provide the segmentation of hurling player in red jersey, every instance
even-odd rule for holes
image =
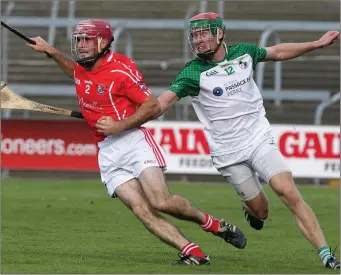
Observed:
[[[80,22],[73,31],[71,46],[73,60],[50,45],[40,37],[32,38],[37,45],[26,44],[37,51],[49,53],[66,74],[75,81],[77,93],[82,114],[92,130],[98,142],[99,150],[98,160],[102,180],[110,197],[117,197],[139,218],[146,228],[163,241],[181,251],[179,263],[195,265],[210,264],[209,257],[204,255],[199,246],[186,239],[175,226],[170,223],[162,216],[158,212],[166,213],[180,219],[191,221],[200,225],[204,230],[222,238],[227,242],[238,248],[244,248],[246,244],[246,238],[237,227],[222,220],[220,222],[207,213],[203,213],[187,200],[180,196],[170,194],[163,174],[166,164],[163,150],[154,140],[148,130],[140,126],[157,115],[160,111],[159,102],[143,81],[143,77],[134,62],[127,57],[109,50],[114,39],[111,25],[107,21],[95,19]],[[110,120],[110,133],[106,126]]]

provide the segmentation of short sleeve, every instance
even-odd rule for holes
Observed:
[[[255,70],[257,64],[265,59],[267,53],[265,48],[260,47],[255,44],[251,44],[243,43],[241,45],[248,54],[252,57],[253,61],[253,69]]]
[[[128,77],[124,83],[125,85],[125,93],[126,97],[130,99],[133,102],[140,105],[141,104],[145,101],[148,96],[153,93],[151,91],[143,80],[133,80],[132,78]]]
[[[179,74],[177,74],[175,78],[171,84],[168,89],[174,92],[180,98],[182,98],[188,96],[197,96],[199,93],[199,88],[200,72],[199,68],[197,68],[192,64],[188,63],[182,70]]]
[[[143,103],[150,94],[152,94],[151,90],[148,87],[144,81],[140,73],[138,76],[127,70],[119,69],[121,70],[116,70],[110,71],[115,74],[114,82],[119,82],[114,84],[115,85],[119,85],[119,94],[123,95],[131,101],[139,105]],[[116,92],[117,94],[117,90],[116,88]]]

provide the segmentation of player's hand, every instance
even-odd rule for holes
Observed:
[[[338,31],[329,31],[323,35],[318,41],[319,47],[322,48],[333,44],[340,39],[340,32]]]
[[[111,117],[107,116],[100,118],[97,122],[96,126],[98,130],[98,132],[104,134],[105,136],[112,135],[116,135],[122,132],[124,130],[121,128],[121,124],[117,121],[114,121]]]
[[[50,44],[42,38],[40,37],[39,37],[30,38],[37,43],[35,44],[37,45],[29,44],[31,43],[26,43],[25,45],[37,51],[37,52],[41,52],[50,53],[52,48]]]

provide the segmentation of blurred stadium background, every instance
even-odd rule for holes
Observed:
[[[115,40],[112,49],[129,56],[136,62],[145,77],[145,81],[157,95],[164,91],[185,63],[192,58],[187,42],[186,20],[198,12],[209,11],[217,12],[224,16],[226,27],[226,42],[231,45],[240,42],[254,43],[264,46],[285,42],[303,42],[316,40],[327,30],[339,30],[340,10],[340,0],[321,1],[255,0],[202,0],[145,1],[133,0],[90,1],[74,0],[53,1],[45,0],[1,0],[1,19],[30,37],[40,36],[65,53],[70,54],[70,33],[79,20],[90,18],[108,19],[113,25]],[[336,149],[331,159],[325,159],[324,170],[332,169],[331,176],[314,176],[314,168],[307,166],[301,167],[313,175],[295,178],[298,183],[338,185],[340,164],[339,126],[340,122],[340,43],[322,50],[317,50],[291,61],[259,65],[254,77],[263,95],[269,121],[277,126],[287,125],[291,130],[307,124],[303,133],[311,132],[317,134],[324,150],[332,147]],[[19,152],[9,154],[5,144],[2,148],[2,179],[13,184],[3,188],[4,201],[6,208],[3,213],[5,220],[3,249],[11,256],[5,256],[5,271],[17,273],[44,272],[59,270],[59,266],[48,266],[51,269],[23,267],[32,258],[17,262],[16,253],[21,253],[22,246],[15,244],[18,236],[12,233],[23,228],[35,230],[34,220],[45,219],[48,214],[40,212],[32,204],[45,197],[46,208],[50,208],[53,203],[64,204],[63,199],[57,199],[41,185],[35,186],[32,180],[23,180],[28,177],[41,178],[43,183],[45,178],[78,178],[77,184],[84,179],[94,178],[98,187],[99,197],[105,197],[97,172],[93,169],[72,169],[78,160],[67,159],[65,169],[42,169],[31,160],[35,157],[46,163],[56,162],[56,166],[65,161],[61,158],[33,154],[25,156]],[[23,40],[1,28],[1,77],[15,92],[35,101],[70,109],[79,110],[72,79],[68,79],[52,60],[25,47]],[[63,135],[64,128],[55,124],[67,125],[69,139],[83,140],[75,120],[39,113],[23,111],[2,111],[2,145],[5,138],[41,138],[33,132],[43,125],[42,137],[48,132],[55,134],[53,138]],[[161,123],[169,122],[172,128],[184,121],[192,123],[197,120],[189,100],[183,100],[161,118]],[[207,183],[223,180],[218,174],[182,173],[167,174],[168,178],[175,181],[194,180]],[[317,214],[333,233],[332,240],[339,241],[339,222],[328,218],[328,207]],[[236,273],[263,272],[279,273],[279,269],[264,269],[260,266],[252,266],[262,254],[257,259],[250,258],[250,269],[229,270]],[[76,225],[77,211],[82,211],[75,206],[78,210],[74,213],[65,209],[70,226],[65,225],[65,234],[69,234]],[[175,190],[206,206],[201,197],[175,184]],[[307,198],[317,207],[326,200],[318,196],[319,191],[306,191]],[[339,196],[331,190],[324,193],[339,211]],[[225,201],[218,186],[214,186],[219,198],[214,206],[206,205],[216,211]],[[28,193],[28,199],[19,208],[17,195],[13,195],[19,187],[21,195]],[[37,261],[59,260],[62,266],[69,259],[38,256]],[[62,186],[60,197],[73,192],[69,183]],[[71,269],[74,272],[101,273],[106,271],[95,269]],[[296,253],[303,255],[308,244],[302,240],[302,246],[297,245]],[[87,185],[85,201],[92,201],[93,189]],[[336,139],[321,138],[326,131],[333,134]],[[131,269],[135,273],[141,272],[150,273],[153,269]],[[298,266],[310,266],[303,259],[297,258]],[[23,247],[29,247],[27,238],[20,235]],[[330,130],[319,131],[318,125],[331,126]],[[22,220],[22,224],[15,224],[13,217],[18,215]],[[297,272],[297,269],[288,269],[281,269],[280,273]],[[33,192],[27,183],[39,188],[39,193]],[[310,273],[319,273],[325,270],[306,269]],[[51,216],[64,220],[58,211]],[[293,229],[293,240],[298,240],[297,232]],[[115,271],[122,273],[128,270],[123,267]],[[77,191],[74,196],[67,199],[77,201]],[[65,241],[66,246],[73,241],[72,237]],[[28,216],[35,212],[42,216]],[[285,228],[285,221],[277,227]],[[159,273],[170,272],[160,268]],[[273,234],[277,234],[277,229],[273,228]],[[289,214],[283,210],[283,217]],[[45,246],[36,249],[47,250]],[[274,268],[277,263],[268,264]],[[131,241],[129,233],[126,240]],[[50,242],[42,238],[41,242]],[[74,247],[86,244],[78,243]],[[281,253],[282,247],[276,247]],[[179,273],[184,270],[172,270]],[[308,146],[312,149],[317,144]],[[239,204],[235,211],[240,211]],[[274,208],[283,207],[275,204]],[[51,220],[51,227],[56,224]],[[285,253],[280,258],[287,258]],[[23,179],[16,182],[17,177]],[[204,273],[212,272],[205,269]],[[293,228],[289,222],[288,228]],[[225,270],[215,270],[220,273]],[[25,135],[26,130],[31,134]],[[59,237],[63,238],[62,231]]]
[[[226,24],[226,38],[228,45],[240,42],[256,43],[262,46],[272,45],[281,42],[293,42],[312,41],[318,38],[327,30],[339,29],[339,1],[282,1],[278,0],[236,1],[231,0],[199,1],[80,1],[73,0],[56,1],[13,1],[3,0],[1,4],[1,14],[4,21],[31,37],[40,36],[65,53],[70,53],[70,33],[79,20],[87,18],[104,18],[109,20],[113,26],[116,40],[112,49],[130,56],[137,63],[147,82],[155,94],[159,94],[166,89],[182,66],[192,57],[187,41],[186,20],[199,11],[214,11],[222,14]],[[338,43],[323,50],[317,50],[295,60],[279,63],[261,63],[257,69],[255,79],[263,95],[268,118],[272,124],[340,125],[340,119],[340,65],[340,49]],[[1,79],[8,82],[9,86],[16,92],[39,102],[72,109],[79,109],[72,81],[66,77],[53,61],[25,47],[22,40],[2,28],[1,58]],[[160,120],[181,121],[198,121],[188,98],[179,102],[174,109],[166,113]],[[61,117],[25,111],[4,111],[1,119],[44,119],[53,120]]]

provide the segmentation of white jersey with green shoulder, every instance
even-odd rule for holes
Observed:
[[[224,60],[220,62],[207,62],[198,58],[189,62],[176,77],[169,89],[177,94],[180,99],[186,96],[191,96],[194,109],[199,119],[205,127],[206,136],[209,144],[211,155],[216,156],[232,153],[243,149],[249,146],[255,141],[271,130],[270,125],[265,115],[266,113],[263,104],[263,100],[259,90],[254,81],[253,76],[257,63],[263,61],[266,56],[266,49],[253,44],[243,43],[227,47]]]

